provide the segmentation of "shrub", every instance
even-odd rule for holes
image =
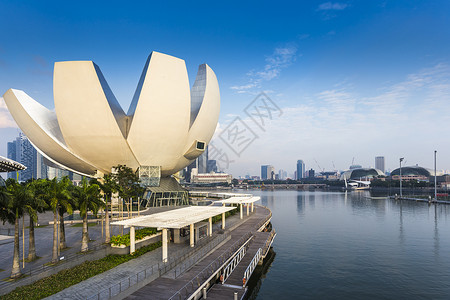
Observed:
[[[132,259],[140,256],[148,252],[161,247],[162,243],[160,241],[138,249],[132,256],[131,254],[123,255],[109,255],[101,259],[93,261],[87,261],[75,267],[61,271],[58,273],[37,281],[33,284],[17,288],[9,294],[1,296],[1,299],[25,299],[29,300],[36,299],[41,299],[47,297],[89,278],[104,272]]]
[[[123,235],[118,235],[111,237],[111,245],[118,246],[122,245],[129,246],[130,244],[130,233]],[[135,231],[135,237],[136,241],[143,239],[144,237],[156,234],[158,231],[154,228],[144,228]]]

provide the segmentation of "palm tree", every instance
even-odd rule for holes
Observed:
[[[62,249],[66,249],[67,247],[65,236],[64,214],[67,213],[72,213],[72,211],[69,212],[67,208],[68,206],[66,202],[65,204],[67,205],[60,205],[58,212],[60,220],[59,225],[59,232],[60,236],[59,241],[59,248]],[[71,208],[72,208],[76,207],[76,203],[74,201],[74,195],[76,187],[75,185],[71,184],[68,185],[68,189],[70,196],[70,197],[67,201]]]
[[[4,214],[2,212],[2,217],[5,216],[7,217],[3,220],[15,225],[14,245],[13,260],[13,264],[11,273],[10,277],[14,278],[21,277],[19,251],[20,253],[19,234],[19,220],[22,215],[23,217],[24,209],[28,209],[28,203],[33,196],[33,190],[30,183],[25,184],[21,185],[16,180],[12,179],[8,179],[6,183],[7,185],[7,190],[9,195],[6,207],[2,207],[5,209]]]
[[[35,225],[38,221],[37,213],[43,213],[48,206],[45,201],[46,194],[47,188],[47,180],[32,180],[31,184],[34,193],[34,197],[29,199],[28,205],[26,209],[28,214],[30,218],[29,223],[29,240],[28,261],[32,261],[37,259],[35,244],[35,235],[34,231]]]
[[[54,214],[53,235],[52,263],[56,263],[58,260],[58,248],[59,244],[58,233],[58,213],[61,206],[65,207],[69,213],[72,213],[72,207],[69,201],[71,197],[68,188],[71,183],[67,176],[58,181],[55,178],[50,181],[49,180],[48,198],[49,204]]]
[[[81,186],[76,189],[76,195],[77,205],[81,216],[83,220],[82,237],[81,252],[85,252],[88,251],[88,244],[89,240],[88,229],[88,212],[91,211],[96,215],[98,211],[104,204],[100,196],[100,190],[98,184],[93,184],[89,185],[86,179],[83,178]]]
[[[95,179],[91,180],[91,184],[97,184],[100,188],[103,193],[103,196],[105,204],[105,243],[109,243],[110,241],[109,209],[108,200],[112,199],[112,194],[116,192],[118,188],[117,184],[111,175],[112,174],[106,174],[103,178],[103,183],[102,183]]]

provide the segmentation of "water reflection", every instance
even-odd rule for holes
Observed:
[[[248,283],[248,290],[246,295],[244,299],[249,300],[257,299],[258,293],[265,278],[275,258],[276,254],[272,249],[270,249],[262,265],[258,265],[255,269]]]
[[[305,202],[306,202],[305,198],[306,198],[304,194],[298,194],[297,197],[297,211],[299,215],[303,215],[305,206]]]
[[[316,298],[331,299],[403,299],[420,298],[447,299],[450,292],[448,273],[450,267],[450,222],[448,206],[409,201],[398,201],[374,196],[367,192],[328,193],[324,192],[290,191],[258,191],[262,197],[262,202],[272,210],[273,216],[272,222],[278,234],[273,245],[277,256],[261,285],[257,299],[312,299]],[[283,278],[295,278],[295,280],[287,280]]]

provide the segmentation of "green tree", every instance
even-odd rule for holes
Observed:
[[[21,277],[19,251],[20,253],[19,234],[19,219],[23,216],[24,212],[28,207],[28,203],[30,199],[34,197],[33,193],[33,189],[30,183],[23,184],[19,184],[16,180],[12,179],[8,179],[6,183],[9,196],[7,197],[8,201],[4,204],[8,204],[1,208],[6,210],[2,213],[3,221],[7,221],[11,224],[14,224],[15,231],[14,240],[13,260],[13,264],[11,273],[10,277],[13,278]]]
[[[49,182],[48,191],[48,196],[47,200],[54,214],[53,235],[52,261],[55,264],[58,260],[58,248],[59,244],[58,231],[58,216],[59,210],[61,206],[65,207],[68,212],[72,214],[72,206],[70,202],[71,196],[69,191],[69,187],[71,183],[68,177],[64,177],[59,181],[55,178]]]
[[[116,173],[113,174],[113,180],[117,182],[119,196],[127,202],[128,210],[128,216],[130,216],[130,210],[129,205],[132,199],[139,197],[143,193],[143,189],[139,183],[139,177],[134,173],[132,169],[124,165],[119,165],[115,167]]]
[[[30,183],[33,190],[34,197],[28,199],[26,210],[29,216],[29,240],[28,261],[32,261],[37,258],[35,244],[35,233],[34,231],[35,225],[38,221],[38,213],[43,213],[48,206],[45,200],[46,186],[47,188],[46,180],[35,180]]]
[[[96,184],[89,184],[85,178],[82,179],[82,185],[75,190],[75,197],[77,202],[77,206],[80,212],[80,216],[83,218],[82,237],[81,252],[85,252],[88,251],[88,244],[89,240],[88,229],[88,212],[91,211],[96,216],[99,208],[103,207],[104,203],[101,199],[99,186]]]
[[[100,182],[96,179],[91,180],[91,184],[97,184],[100,188],[103,193],[103,196],[105,204],[105,243],[109,243],[110,241],[110,231],[109,208],[109,204],[107,204],[111,201],[113,193],[116,193],[118,190],[118,186],[113,177],[111,174],[106,174],[103,178],[102,182]]]

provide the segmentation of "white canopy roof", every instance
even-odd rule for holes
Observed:
[[[260,197],[258,196],[255,196],[251,197],[233,197],[221,200],[214,201],[217,203],[228,204],[246,204],[253,203],[260,200]]]
[[[113,225],[123,225],[126,227],[136,226],[147,227],[151,227],[159,229],[165,228],[168,229],[179,229],[187,226],[226,212],[235,209],[235,207],[204,206],[203,206],[191,206],[189,207],[181,208],[159,213],[137,217],[135,218],[118,221],[111,223]]]

